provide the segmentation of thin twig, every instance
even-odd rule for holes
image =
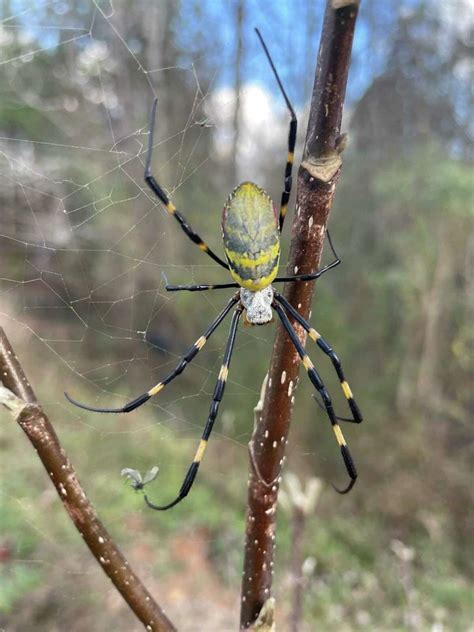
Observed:
[[[0,375],[3,385],[0,389],[0,401],[9,411],[28,437],[42,462],[67,512],[95,558],[137,617],[150,632],[173,632],[175,628],[140,580],[97,516],[93,507],[80,484],[74,469],[59,441],[53,427],[41,408],[3,329],[0,326]]]
[[[359,3],[345,0],[327,0],[303,159],[298,175],[296,212],[293,223],[287,275],[307,273],[317,270],[320,265],[326,225],[341,167],[341,155],[345,142],[339,134],[353,37]],[[275,532],[276,528],[275,515],[281,470],[284,461],[294,392],[298,378],[299,358],[282,326],[278,324],[263,406],[256,416],[257,422],[250,445],[250,462],[245,555],[242,587],[241,628],[250,628],[271,595]],[[308,317],[314,290],[313,281],[286,284],[284,295],[304,317]],[[303,344],[306,336],[298,324],[293,323]]]

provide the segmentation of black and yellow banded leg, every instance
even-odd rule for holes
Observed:
[[[236,336],[238,323],[243,309],[242,305],[239,305],[233,315],[230,327],[228,339],[223,360],[214,391],[207,422],[193,460],[187,472],[177,497],[171,502],[162,506],[157,505],[151,502],[145,494],[145,501],[149,507],[156,510],[167,510],[179,503],[187,496],[195,480],[200,464],[202,460],[217,416],[220,403],[223,397],[226,383],[228,376],[231,358]]]
[[[153,103],[150,117],[149,136],[147,153],[144,174],[144,178],[147,185],[152,190],[165,206],[168,213],[174,216],[177,221],[188,238],[217,263],[228,270],[228,264],[215,254],[196,232],[192,228],[181,213],[179,212],[151,173],[150,166],[153,148],[153,141],[155,121],[155,117],[157,105],[157,98]]]
[[[292,186],[292,171],[294,159],[294,152],[296,143],[297,129],[297,119],[293,108],[285,91],[273,61],[266,45],[258,29],[255,30],[261,43],[277,82],[291,116],[288,139],[288,151],[284,177],[284,188],[281,199],[279,218],[279,230],[282,231],[283,226],[286,214]]]
[[[290,122],[290,126],[288,140],[288,151],[284,177],[284,189],[281,197],[279,219],[279,229],[282,233],[283,226],[287,211],[288,204],[291,192],[292,184],[292,171],[294,159],[294,151],[296,142],[297,126],[297,121],[294,112],[292,112],[292,118]]]
[[[155,395],[162,391],[165,387],[168,384],[184,371],[186,367],[194,358],[204,346],[212,334],[229,312],[237,303],[240,299],[238,294],[231,298],[231,299],[211,324],[202,336],[200,336],[180,361],[173,371],[160,382],[147,391],[121,407],[117,408],[98,408],[83,404],[75,400],[65,393],[66,398],[73,404],[78,407],[92,412],[109,413],[127,413],[136,409],[142,405]]]
[[[241,287],[236,283],[227,283],[225,284],[216,284],[208,285],[210,284],[188,285],[172,285],[166,284],[165,287],[166,291],[173,292],[182,291],[184,290],[192,292],[204,291],[208,290],[223,289],[236,288]]]
[[[347,470],[351,480],[347,487],[341,490],[335,487],[336,491],[342,494],[348,493],[355,484],[357,477],[357,471],[335,414],[330,396],[322,381],[311,360],[305,351],[297,335],[283,309],[278,303],[274,302],[273,306],[292,341],[301,359],[310,380],[319,393],[322,399],[329,418]]]
[[[283,296],[276,292],[274,296],[277,301],[281,303],[286,310],[307,332],[309,336],[325,354],[329,356],[338,376],[343,393],[346,398],[352,414],[352,418],[344,418],[344,421],[350,421],[356,423],[361,423],[363,418],[359,408],[354,398],[350,387],[345,377],[340,360],[332,348],[327,342],[299,313]]]
[[[310,281],[315,280],[322,276],[326,272],[338,266],[341,262],[341,260],[337,254],[334,248],[330,235],[329,230],[326,229],[326,233],[331,250],[335,258],[333,261],[326,265],[322,268],[315,272],[306,274],[295,275],[288,277],[278,277],[274,279],[274,282],[285,282],[306,281]]]

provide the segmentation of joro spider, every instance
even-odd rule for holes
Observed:
[[[272,283],[306,281],[314,281],[341,262],[335,250],[328,232],[328,241],[335,259],[316,272],[288,277],[277,277],[280,253],[280,236],[283,226],[292,185],[292,170],[297,128],[297,119],[266,45],[258,29],[255,29],[290,114],[287,160],[284,175],[284,188],[282,193],[278,219],[273,203],[265,191],[252,182],[244,182],[237,186],[229,196],[223,210],[222,229],[224,248],[227,262],[217,256],[192,228],[170,200],[151,172],[150,166],[152,155],[157,99],[153,104],[150,117],[149,137],[144,176],[147,185],[164,205],[170,215],[175,218],[188,238],[223,268],[228,269],[235,282],[222,284],[166,285],[168,291],[202,291],[233,288],[239,288],[216,318],[182,358],[173,371],[157,384],[122,407],[114,408],[96,408],[76,401],[65,392],[68,401],[83,409],[103,413],[127,413],[136,409],[161,391],[180,374],[202,349],[210,337],[234,307],[223,360],[214,391],[207,421],[199,445],[176,498],[165,505],[156,505],[145,496],[146,505],[155,510],[167,510],[181,502],[188,494],[194,482],[216,419],[228,376],[239,320],[243,312],[249,325],[264,325],[272,321],[272,309],[276,312],[300,357],[309,378],[321,398],[336,437],[350,480],[346,488],[335,490],[343,494],[351,490],[357,478],[357,471],[337,420],[361,423],[362,416],[344,374],[340,361],[330,345],[298,312],[285,298],[272,287]],[[321,378],[302,345],[288,315],[303,327],[309,336],[330,359],[335,369],[352,414],[349,419],[336,416],[330,396]]]

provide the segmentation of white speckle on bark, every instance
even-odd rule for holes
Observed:
[[[287,375],[285,370],[284,370],[281,375],[281,384],[285,384],[284,383],[286,380]]]

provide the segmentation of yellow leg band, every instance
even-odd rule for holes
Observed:
[[[308,332],[309,335],[312,340],[316,342],[318,338],[322,337],[320,335],[314,328],[310,328]]]
[[[196,342],[195,345],[197,348],[201,350],[205,344],[206,342],[206,338],[205,336],[201,336]]]
[[[207,440],[201,439],[200,443],[195,455],[194,462],[200,463],[199,462],[201,461],[207,446]]]
[[[158,384],[148,391],[148,395],[153,396],[157,394],[159,392],[164,388],[164,384],[162,383],[160,383]]]
[[[353,395],[351,390],[347,382],[346,381],[342,381],[341,384],[342,389],[347,399],[349,399],[353,398]]]
[[[346,443],[339,425],[337,424],[336,424],[332,426],[339,446],[344,446],[347,444]]]
[[[227,380],[228,374],[228,367],[224,365],[223,365],[220,370],[219,374],[218,379],[225,381]]]

